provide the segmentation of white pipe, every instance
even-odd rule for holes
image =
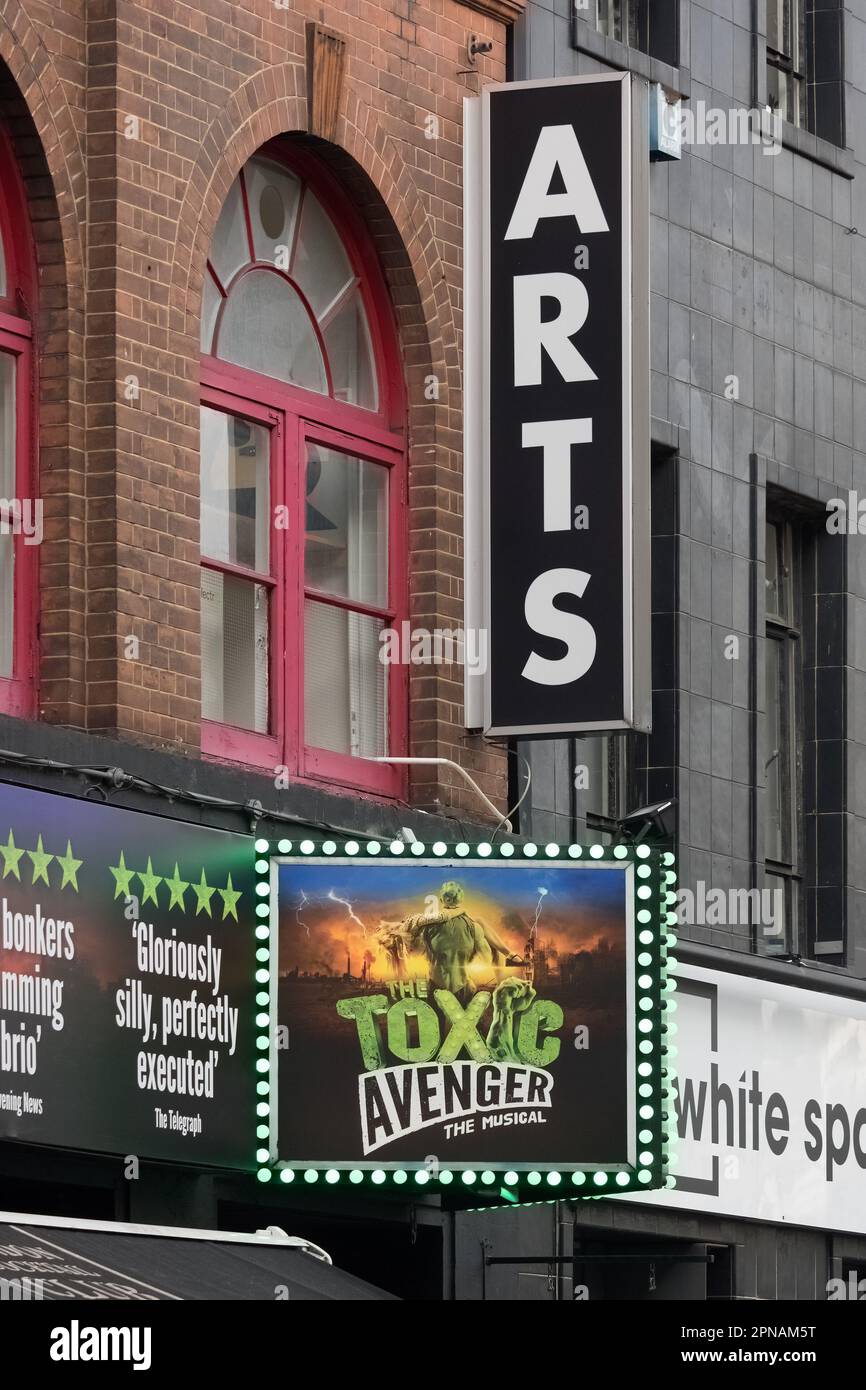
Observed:
[[[507,817],[503,817],[498,809],[483,792],[468,773],[457,763],[447,758],[441,757],[375,757],[372,761],[383,763],[405,765],[428,765],[447,766],[455,770],[473,789],[484,804],[498,819],[497,830],[504,825],[508,833],[512,833],[512,826],[510,821]]]

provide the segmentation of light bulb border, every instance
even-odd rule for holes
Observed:
[[[561,1163],[517,1165],[512,1159],[496,1163],[479,1159],[443,1164],[440,1170],[426,1162],[362,1163],[357,1158],[314,1162],[279,1157],[270,1115],[255,1115],[262,1102],[252,1101],[251,1165],[260,1181],[323,1182],[329,1188],[359,1186],[381,1190],[400,1188],[409,1183],[458,1198],[462,1193],[493,1199],[490,1205],[536,1205],[549,1199],[590,1200],[666,1187],[669,1161],[674,1145],[669,1126],[673,1087],[667,1083],[666,1023],[673,1020],[665,1005],[668,987],[669,916],[673,854],[644,845],[597,845],[543,842],[539,857],[578,869],[608,863],[642,870],[632,875],[633,1019],[632,1129],[636,1163],[569,1166]],[[257,1063],[267,1054],[275,1092],[279,1060],[271,1019],[276,1019],[275,919],[271,898],[276,862],[320,863],[363,856],[383,862],[405,855],[407,846],[387,835],[365,840],[359,836],[312,833],[294,841],[257,839],[254,848],[258,898],[271,920],[268,966],[256,959],[255,981],[271,991],[271,1007],[256,1013],[268,1022],[256,1025],[255,1052]],[[506,840],[446,843],[440,839],[427,845],[411,842],[412,857],[481,865],[533,859],[522,844]],[[653,1053],[640,1052],[638,1042],[648,1037],[658,1044]],[[262,954],[258,920],[253,926],[254,956]],[[266,1148],[270,1156],[266,1163],[260,1157]]]

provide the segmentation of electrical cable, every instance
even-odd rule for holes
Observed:
[[[491,837],[491,842],[495,842],[496,837],[504,825],[510,824],[511,820],[528,794],[532,779],[531,766],[527,758],[517,750],[506,746],[507,753],[520,759],[524,764],[526,771],[526,784],[522,793],[515,804],[508,811],[496,827]]]
[[[200,806],[239,812],[252,817],[254,834],[256,822],[264,819],[369,841],[383,838],[382,834],[366,832],[265,807],[256,800],[241,802],[231,799],[169,786],[125,771],[116,765],[95,767],[0,749],[0,763],[7,762],[55,772],[76,774],[99,783],[109,783],[109,790],[117,791],[127,788],[147,791],[160,794],[170,801],[185,802]],[[425,815],[430,814],[420,808],[410,808],[414,814]]]

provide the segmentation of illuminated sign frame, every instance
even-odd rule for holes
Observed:
[[[607,845],[517,843],[507,840],[469,844],[354,838],[335,835],[272,840],[256,839],[256,938],[257,1119],[255,1159],[259,1181],[350,1188],[403,1188],[410,1184],[425,1190],[519,1199],[542,1195],[597,1196],[664,1187],[673,1134],[668,1109],[673,1080],[674,980],[675,875],[673,854],[642,843]],[[633,1163],[562,1165],[438,1163],[433,1168],[422,1162],[383,1163],[333,1160],[328,1166],[278,1158],[278,1078],[280,1054],[277,1008],[278,960],[279,867],[287,863],[380,863],[390,857],[440,863],[444,869],[473,865],[536,863],[632,867],[629,911],[630,1007],[629,1012],[631,1084],[628,1123]]]

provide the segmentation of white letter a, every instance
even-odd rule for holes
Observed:
[[[543,218],[573,216],[582,234],[609,230],[573,126],[572,125],[542,127],[505,236],[505,240],[530,238],[534,236],[538,221]],[[553,175],[558,167],[565,187],[565,193],[549,193]]]

